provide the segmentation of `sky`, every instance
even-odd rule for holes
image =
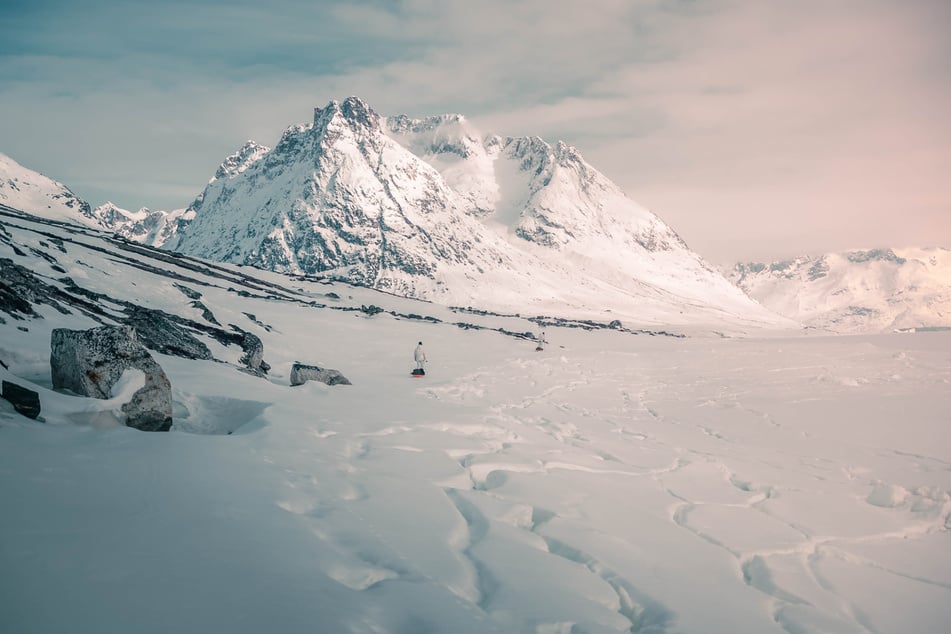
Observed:
[[[483,132],[567,141],[639,203],[653,210],[710,262],[763,261],[856,248],[951,245],[951,3],[946,0],[857,0],[777,2],[746,0],[497,0],[311,1],[121,0],[7,0],[0,5],[0,152],[61,182],[95,206],[109,199],[124,208],[173,209],[189,205],[224,158],[250,138],[271,146],[287,126],[310,120],[313,107],[357,94],[382,115],[463,113]]]

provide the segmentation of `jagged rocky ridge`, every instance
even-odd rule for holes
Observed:
[[[861,250],[804,257],[770,263],[738,263],[727,275],[751,296],[772,310],[801,322],[809,327],[844,333],[867,332],[902,329],[951,327],[951,251],[941,248],[910,248]]]
[[[603,314],[606,309],[650,323],[745,320],[774,324],[782,321],[747,298],[687,248],[674,231],[652,213],[636,205],[566,143],[551,145],[536,137],[508,138],[477,133],[459,114],[420,119],[380,117],[362,100],[353,97],[315,110],[313,122],[289,127],[272,150],[251,141],[227,159],[185,214],[191,221],[165,244],[165,248],[216,260],[246,264],[267,270],[340,279],[405,296],[428,299],[451,305],[472,305],[501,310]]]
[[[142,208],[135,212],[123,209],[111,202],[107,202],[91,211],[91,215],[101,226],[110,230],[123,238],[151,246],[160,247],[188,224],[190,217],[184,208],[171,211],[157,210]]]

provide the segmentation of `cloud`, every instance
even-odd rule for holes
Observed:
[[[272,144],[285,126],[308,119],[311,106],[356,93],[383,114],[462,112],[487,131],[567,140],[581,149],[588,160],[675,227],[695,249],[717,261],[902,241],[951,243],[951,195],[942,182],[951,160],[951,80],[948,3],[938,0],[769,3],[726,0],[451,2],[432,0],[268,3],[173,0],[169,2],[9,3],[0,11],[0,151],[71,186],[94,203],[113,197],[123,207],[187,205],[224,157],[248,138]]]

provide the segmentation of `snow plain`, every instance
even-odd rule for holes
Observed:
[[[44,319],[0,324],[3,376],[40,391],[46,425],[18,417],[0,400],[0,631],[7,633],[296,632],[712,633],[930,633],[946,631],[951,615],[951,332],[828,337],[749,331],[745,336],[721,337],[697,326],[684,338],[546,326],[547,349],[495,331],[459,328],[455,320],[520,332],[540,328],[522,318],[473,315],[338,284],[328,285],[227,267],[280,285],[296,296],[338,306],[366,304],[443,319],[443,324],[246,296],[192,270],[187,273],[221,323],[240,323],[260,336],[273,369],[265,380],[224,364],[154,354],[173,384],[176,422],[170,434],[142,433],[116,424],[113,401],[92,401],[48,390],[49,329],[96,325],[40,306]],[[188,301],[167,279],[127,265],[120,258],[67,242],[57,262],[86,287],[181,314]],[[294,360],[340,369],[353,386],[287,385]],[[430,361],[426,379],[409,377],[415,341],[423,339]],[[46,275],[47,261],[35,257],[34,271]],[[218,346],[216,356],[238,355]]]

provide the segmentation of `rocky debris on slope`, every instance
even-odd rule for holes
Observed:
[[[205,304],[200,301],[203,294],[199,292],[178,283],[172,285],[187,297],[192,300],[190,306],[202,312],[202,318],[211,323],[219,326],[221,325],[213,313]]]
[[[290,386],[299,386],[310,380],[320,381],[328,385],[353,385],[343,374],[334,369],[326,369],[315,366],[295,362],[292,367],[290,377]]]
[[[33,309],[33,304],[47,304],[64,314],[68,314],[68,310],[57,300],[57,295],[62,300],[62,295],[59,290],[43,282],[31,271],[7,258],[0,258],[0,310],[15,319],[35,318],[40,317]]]
[[[135,305],[129,305],[126,310],[127,316],[124,322],[136,330],[137,336],[144,346],[161,353],[188,359],[212,359],[213,355],[205,344],[174,323],[172,319],[181,319],[159,310],[151,309]]]
[[[268,332],[270,332],[274,329],[269,325],[259,320],[254,313],[243,312],[244,315],[251,321]]]
[[[172,406],[171,385],[164,371],[137,339],[131,326],[104,326],[83,331],[60,328],[52,330],[50,363],[53,389],[68,389],[79,395],[102,399],[111,399],[113,388],[128,368],[136,368],[145,374],[145,385],[134,393],[129,401],[120,407],[126,418],[126,425],[144,431],[168,431],[172,424]]]
[[[34,391],[21,386],[15,383],[3,380],[2,383],[0,396],[11,403],[16,411],[26,417],[33,419],[37,419],[41,411],[41,405],[38,392]]]
[[[101,324],[110,325],[118,321],[135,329],[138,341],[148,348],[164,354],[190,359],[214,359],[207,345],[191,333],[201,333],[209,335],[224,345],[239,345],[244,353],[239,362],[255,375],[264,376],[270,367],[263,359],[263,344],[257,336],[231,324],[232,331],[223,330],[209,309],[200,302],[201,293],[179,283],[173,285],[192,301],[190,305],[203,311],[203,318],[216,326],[209,326],[181,316],[145,307],[81,287],[72,278],[64,277],[56,280],[62,288],[46,282],[32,271],[15,263],[10,258],[0,258],[0,312],[6,313],[15,319],[42,318],[34,309],[35,304],[47,304],[64,314],[71,314],[70,308],[77,310]],[[148,269],[161,275],[163,272],[142,262],[137,262],[139,268]],[[15,247],[9,235],[0,230],[0,239]],[[56,263],[56,259],[47,253],[35,252],[37,256]],[[115,316],[113,307],[121,307],[125,316]],[[170,256],[166,253],[149,250],[145,252],[161,255],[163,260]],[[63,251],[61,239],[55,247]]]

